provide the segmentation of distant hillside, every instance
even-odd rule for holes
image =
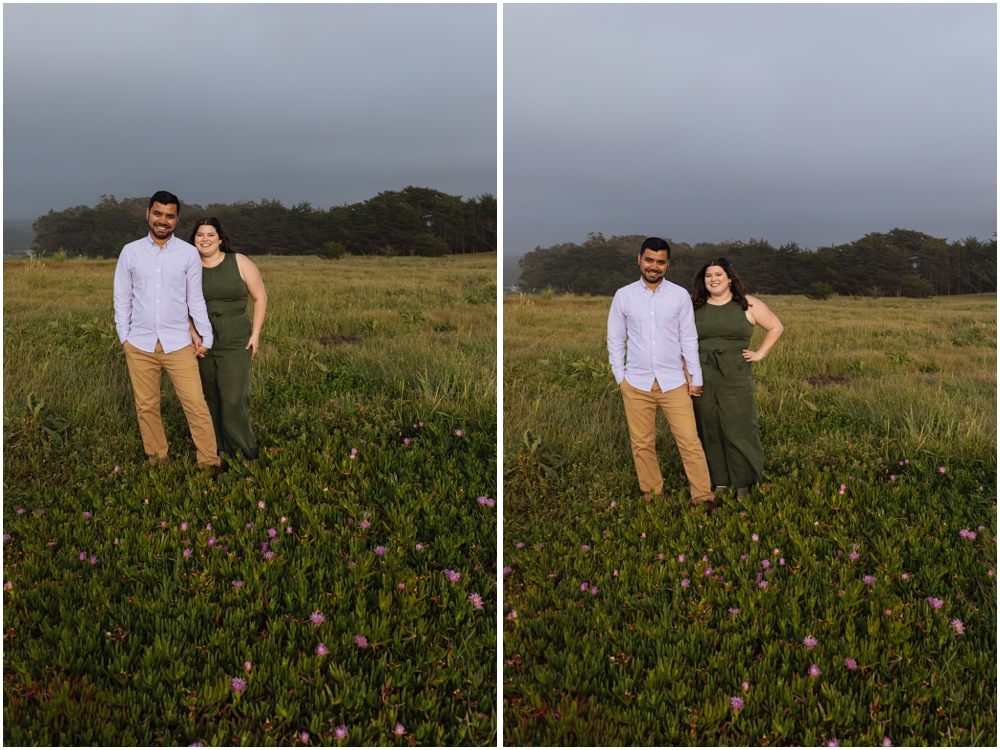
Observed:
[[[723,256],[734,266],[750,292],[778,294],[803,294],[815,284],[827,284],[838,294],[868,296],[923,296],[997,292],[997,239],[984,242],[973,237],[951,242],[914,231],[896,228],[886,233],[873,233],[847,244],[809,250],[792,243],[776,248],[765,240],[755,239],[691,245],[669,241],[672,249],[667,279],[689,289],[698,270],[710,258]],[[523,290],[551,288],[557,291],[608,295],[638,278],[637,257],[644,235],[605,237],[591,233],[583,244],[566,243],[546,248],[539,247],[521,257],[519,287]]]
[[[517,262],[508,260],[505,259],[503,265],[503,286],[511,286],[517,283],[520,276],[521,270]]]
[[[13,255],[26,253],[31,246],[35,236],[31,220],[5,220],[3,228],[3,255]]]

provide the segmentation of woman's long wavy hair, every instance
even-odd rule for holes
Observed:
[[[220,221],[214,217],[205,217],[197,220],[192,229],[188,243],[194,245],[197,232],[200,227],[205,225],[209,225],[216,229],[220,239],[220,250],[225,253],[230,253],[234,252],[231,245],[231,241],[229,235],[223,228]]]
[[[746,299],[747,289],[737,275],[735,267],[730,264],[726,258],[718,257],[709,260],[702,266],[695,276],[693,282],[691,296],[694,309],[698,309],[707,303],[707,299],[711,296],[705,284],[705,273],[709,267],[718,266],[725,272],[729,279],[733,299],[745,312],[750,305]]]

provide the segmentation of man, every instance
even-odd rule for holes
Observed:
[[[145,452],[151,465],[168,462],[168,447],[160,414],[160,382],[162,369],[166,368],[185,413],[196,449],[198,468],[213,467],[214,477],[222,473],[213,424],[203,393],[199,371],[188,326],[190,316],[207,349],[212,347],[213,335],[202,290],[202,268],[198,252],[193,246],[173,236],[179,217],[180,206],[177,196],[160,190],[151,197],[146,214],[150,232],[147,237],[125,245],[119,257],[114,282],[115,319],[119,338],[124,348],[136,403],[137,414]]]
[[[670,248],[665,240],[650,236],[642,245],[638,260],[641,279],[616,291],[608,318],[607,344],[612,372],[621,387],[638,481],[647,501],[662,498],[663,482],[655,450],[655,420],[657,407],[663,410],[680,453],[693,500],[696,504],[714,499],[705,455],[698,435],[691,396],[700,396],[703,385],[693,307],[688,292],[663,278],[669,264]],[[626,339],[628,343],[627,362],[625,356]]]

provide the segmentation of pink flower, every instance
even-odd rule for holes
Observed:
[[[266,506],[265,501],[262,500],[258,502],[258,508],[260,509],[264,509]]]
[[[486,507],[491,508],[495,507],[495,500],[484,496],[477,498],[477,502],[481,505]]]
[[[422,551],[425,547],[426,546],[421,543],[417,543],[414,548],[418,551]]]
[[[6,590],[11,590],[13,589],[13,585],[11,581],[6,581],[3,585],[3,589]]]
[[[743,562],[747,561],[748,559],[747,555],[741,555],[740,557],[740,561]]]
[[[456,429],[455,431],[455,435],[461,437],[462,435],[463,434],[461,429]]]
[[[269,561],[271,560],[275,557],[275,553],[269,550],[265,552],[264,552],[263,558]]]
[[[713,568],[709,567],[704,570],[704,574],[707,578],[707,576],[711,576],[713,572]]]
[[[810,666],[809,671],[810,676],[815,677],[820,676],[821,672],[817,665],[814,664]]]
[[[618,506],[617,505],[616,501],[611,501],[610,506],[610,507],[614,508]]]
[[[761,589],[765,589],[769,587],[769,582],[765,580],[763,580],[758,583],[758,587]]]
[[[599,592],[599,588],[596,586],[591,586],[590,591],[591,595],[592,595],[596,596]]]
[[[293,533],[293,529],[291,526],[287,526],[289,527],[286,527],[286,534],[290,534],[289,535]]]
[[[871,575],[867,575],[863,577],[862,582],[866,585],[871,586],[875,582],[875,578]]]
[[[844,495],[846,490],[846,486],[845,484],[841,484],[839,491],[839,495]]]
[[[324,656],[328,654],[328,648],[323,643],[319,643],[316,648],[316,654],[319,656]]]
[[[216,537],[212,536],[208,538],[207,543],[210,547],[215,545],[216,541]]]
[[[340,725],[335,728],[335,733],[336,739],[341,740],[345,739],[347,735],[347,729],[345,725]]]
[[[113,470],[115,471],[113,472],[120,472],[120,467],[119,465],[115,465]]]
[[[87,520],[91,518],[91,513],[86,511],[84,511],[82,515],[83,515],[84,520]]]
[[[358,450],[357,449],[352,447],[351,451],[349,456],[350,460],[355,460],[357,456],[358,452]]]
[[[686,578],[681,580],[680,584],[683,588],[687,588],[688,587],[690,583],[689,579],[686,579]]]
[[[310,736],[307,732],[304,731],[300,733],[299,738],[303,743],[308,743]]]
[[[17,512],[18,515],[24,515],[26,511],[25,510],[24,508],[18,508],[16,512]]]
[[[678,562],[679,562],[683,563],[685,560],[685,556],[683,553],[678,555]]]
[[[950,624],[954,629],[958,635],[964,635],[965,633],[963,624],[961,620],[955,619],[950,622]]]
[[[86,551],[82,551],[79,555],[79,560],[82,561],[86,560],[87,556],[87,552]]]
[[[925,600],[935,609],[940,610],[943,605],[943,600],[938,599],[934,597],[929,597]]]
[[[780,566],[784,566],[786,563],[785,559],[784,558],[780,558],[779,560],[779,564]]]
[[[779,548],[775,548],[773,551],[773,553],[775,556],[779,555],[780,551],[780,549]]]
[[[401,723],[397,723],[394,729],[394,733],[398,736],[402,736],[405,732],[405,728]]]
[[[885,615],[887,616],[891,616],[892,614],[892,609],[886,609],[885,611]]]
[[[380,545],[375,548],[375,554],[380,557],[384,556],[388,549],[384,546]]]
[[[508,566],[506,566],[502,569],[503,571],[503,575],[506,575],[511,573],[512,572],[512,568]]]
[[[252,669],[252,662],[248,660],[244,662],[244,667],[249,673]]]
[[[702,562],[708,562],[709,559],[707,555],[703,555],[702,560]]]
[[[582,550],[585,552],[589,552],[590,550],[591,549],[589,545],[582,545]]]
[[[761,561],[761,567],[765,570],[769,569],[771,566],[770,562],[765,559]]]
[[[890,475],[890,482],[895,482],[897,478],[896,475]]]
[[[830,747],[839,747],[839,742],[836,738],[832,738],[827,742],[827,746]]]
[[[910,574],[906,573],[903,573],[901,576],[902,580],[907,580],[910,578]]]
[[[858,559],[859,555],[856,551],[851,551],[853,552],[849,553],[848,558],[853,561],[854,560]]]
[[[359,524],[360,528],[365,529],[369,528],[371,524],[370,523],[370,522],[367,518],[362,520]]]
[[[884,747],[891,747],[892,743],[890,739],[886,735],[882,740],[881,745]]]
[[[403,442],[404,446],[408,446],[410,442],[410,439],[408,438],[404,438]]]
[[[119,538],[116,537],[114,540],[114,544],[117,545],[119,545]]]
[[[285,523],[287,519],[284,515],[280,519],[280,521],[281,523]]]
[[[844,659],[845,666],[852,671],[856,670],[858,667],[856,660],[849,657]]]
[[[457,583],[461,576],[458,572],[446,569],[441,572],[447,579],[453,583]]]
[[[234,580],[233,582],[232,580],[232,586],[237,589],[241,589],[243,586],[243,582],[238,580]]]
[[[515,546],[517,549],[523,549],[525,545],[524,543],[519,541],[519,542],[516,543]]]
[[[245,530],[250,530],[253,528],[253,524],[252,523],[248,523],[246,524],[245,525]]]
[[[516,619],[518,618],[518,614],[516,610],[511,610],[507,615],[507,619],[512,619],[510,620]]]
[[[481,596],[477,593],[473,593],[469,595],[468,599],[476,610],[483,610],[483,600]]]
[[[161,521],[160,524],[161,528],[167,528],[167,522],[165,521]]]
[[[188,558],[192,555],[192,550],[189,548],[185,548],[182,553],[182,554],[184,558]]]
[[[818,640],[810,635],[803,639],[803,644],[806,648],[811,650],[813,648],[818,644]]]
[[[268,537],[272,538],[276,537],[278,533],[276,529],[270,527],[267,531]]]
[[[737,608],[730,608],[728,611],[731,616],[735,617],[739,615],[741,611]]]
[[[759,537],[758,534],[754,533],[755,534],[752,534],[751,538],[753,542],[757,542],[759,541]]]
[[[750,687],[749,683],[745,681],[741,683],[741,686],[744,692],[748,692]]]
[[[368,647],[368,641],[366,637],[361,635],[355,635],[354,640],[357,646],[363,649]]]
[[[246,681],[240,678],[232,678],[231,683],[232,688],[235,693],[239,694],[243,692],[246,688]]]
[[[325,617],[322,613],[318,611],[314,611],[309,618],[314,626],[318,626],[325,622]]]
[[[662,561],[663,560],[665,559],[665,555],[663,553],[659,553],[657,556],[658,559]]]
[[[212,525],[209,521],[209,523],[207,523],[205,529],[211,531],[212,529]]]
[[[581,583],[580,588],[581,592],[585,592],[588,588],[590,583],[585,581]]]
[[[943,474],[946,473],[946,469],[944,466],[940,466],[942,467],[939,467],[939,472]]]
[[[732,710],[736,711],[741,710],[744,706],[744,702],[742,698],[738,697],[730,697],[730,705]]]

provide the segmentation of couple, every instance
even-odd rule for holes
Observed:
[[[173,236],[181,213],[177,196],[161,190],[152,196],[146,214],[150,234],[125,246],[119,256],[114,279],[115,323],[126,356],[145,453],[151,465],[168,463],[168,447],[160,414],[160,381],[162,368],[167,370],[190,427],[199,468],[212,467],[214,477],[226,471],[220,454],[232,454],[238,449],[246,460],[256,458],[257,450],[248,414],[250,362],[257,352],[268,298],[257,267],[244,256],[233,252],[228,236],[217,219],[209,217],[196,221],[188,243]],[[252,324],[246,310],[248,294],[255,301]]]
[[[662,498],[663,482],[655,450],[655,420],[657,407],[663,410],[679,450],[694,503],[707,502],[710,511],[720,506],[717,497],[732,486],[742,498],[762,479],[763,452],[758,433],[750,363],[762,360],[784,330],[778,318],[759,300],[747,294],[734,269],[723,257],[709,260],[696,275],[691,294],[663,278],[669,265],[670,247],[665,240],[653,237],[644,241],[638,259],[641,279],[616,291],[609,313],[607,341],[612,372],[621,387],[639,484],[647,499]],[[758,351],[748,349],[754,325],[760,325],[767,333]],[[628,340],[628,362],[624,354]]]

